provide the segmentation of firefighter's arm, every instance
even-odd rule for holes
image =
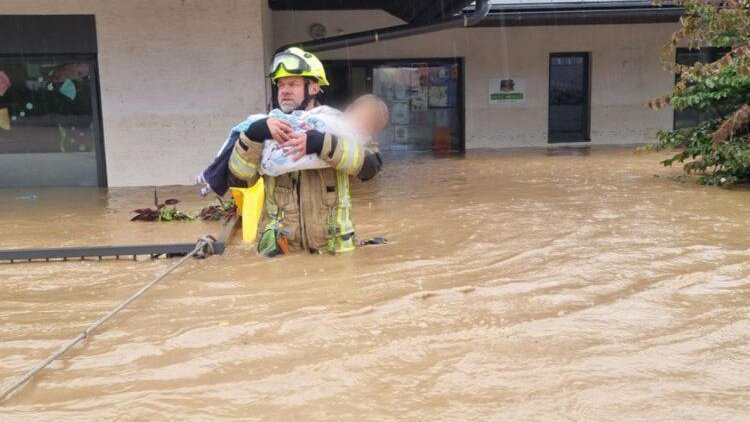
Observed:
[[[261,119],[252,123],[245,132],[240,132],[239,136],[235,142],[228,164],[229,172],[228,178],[230,186],[242,186],[242,182],[245,182],[247,187],[255,184],[260,176],[258,170],[261,160],[264,140],[272,138],[268,125],[267,119]]]
[[[329,133],[323,133],[313,130],[307,132],[306,148],[306,152],[316,154],[323,160],[327,162],[336,169],[346,174],[355,176],[361,180],[366,181],[372,179],[380,170],[383,164],[381,156],[377,150],[366,148],[354,140],[338,137]]]

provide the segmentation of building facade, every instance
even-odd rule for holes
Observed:
[[[189,184],[212,157],[234,123],[251,113],[266,110],[273,97],[265,72],[273,51],[283,45],[406,23],[383,10],[273,10],[265,0],[162,0],[158,1],[4,0],[0,5],[0,33],[7,41],[0,51],[0,187],[43,186],[117,186]],[[675,80],[659,62],[661,47],[676,27],[676,22],[561,25],[489,26],[453,29],[322,52],[318,55],[326,62],[333,86],[323,96],[329,104],[340,105],[359,93],[374,92],[389,102],[392,120],[382,140],[383,148],[391,151],[632,144],[654,142],[656,130],[672,128],[675,118],[671,110],[652,111],[643,106],[649,98],[669,91]]]

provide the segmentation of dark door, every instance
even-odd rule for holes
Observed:
[[[704,63],[711,63],[719,59],[731,50],[728,48],[704,47],[699,49],[677,48],[676,53],[676,63],[681,65],[692,66],[697,62]],[[680,110],[674,110],[674,129],[679,129],[698,126],[701,123],[714,118],[721,117],[712,109],[700,111],[693,108],[688,108]],[[677,73],[675,76],[675,83],[679,82],[680,78]]]
[[[324,91],[319,97],[320,103],[336,108],[343,109],[354,98],[370,91],[369,82],[368,68],[362,65],[355,65],[345,62],[333,62],[331,63],[326,63],[326,74],[331,86],[324,87]]]
[[[589,53],[554,53],[550,55],[549,79],[549,143],[568,142],[584,142],[590,140],[589,128],[590,102],[589,78]]]

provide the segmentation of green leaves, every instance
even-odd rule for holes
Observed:
[[[661,162],[666,166],[682,163],[685,174],[698,174],[700,184],[724,186],[750,182],[750,91],[750,0],[715,1],[711,0],[677,0],[686,9],[680,21],[681,27],[674,32],[662,53],[662,59],[667,69],[678,74],[679,79],[671,93],[648,103],[651,108],[659,108],[669,103],[677,110],[694,110],[705,116],[704,121],[695,127],[658,132],[656,149],[677,149],[677,154]],[[730,47],[732,51],[712,63],[696,63],[692,66],[674,64],[674,50],[679,45],[686,45],[692,48],[708,46],[717,47]]]
[[[154,194],[154,204],[155,208],[144,208],[131,211],[136,214],[130,221],[190,221],[195,219],[195,217],[176,208],[176,206],[180,201],[176,199],[168,199],[161,203],[158,198],[157,194],[155,189]]]
[[[199,214],[199,218],[205,221],[218,221],[223,219],[227,220],[233,218],[237,213],[237,208],[234,199],[223,200],[219,197],[217,197],[217,203],[213,204],[210,204],[202,209]]]

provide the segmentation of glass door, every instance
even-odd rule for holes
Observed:
[[[549,82],[549,143],[590,141],[589,128],[590,105],[589,98],[589,53],[555,53],[550,55]]]

